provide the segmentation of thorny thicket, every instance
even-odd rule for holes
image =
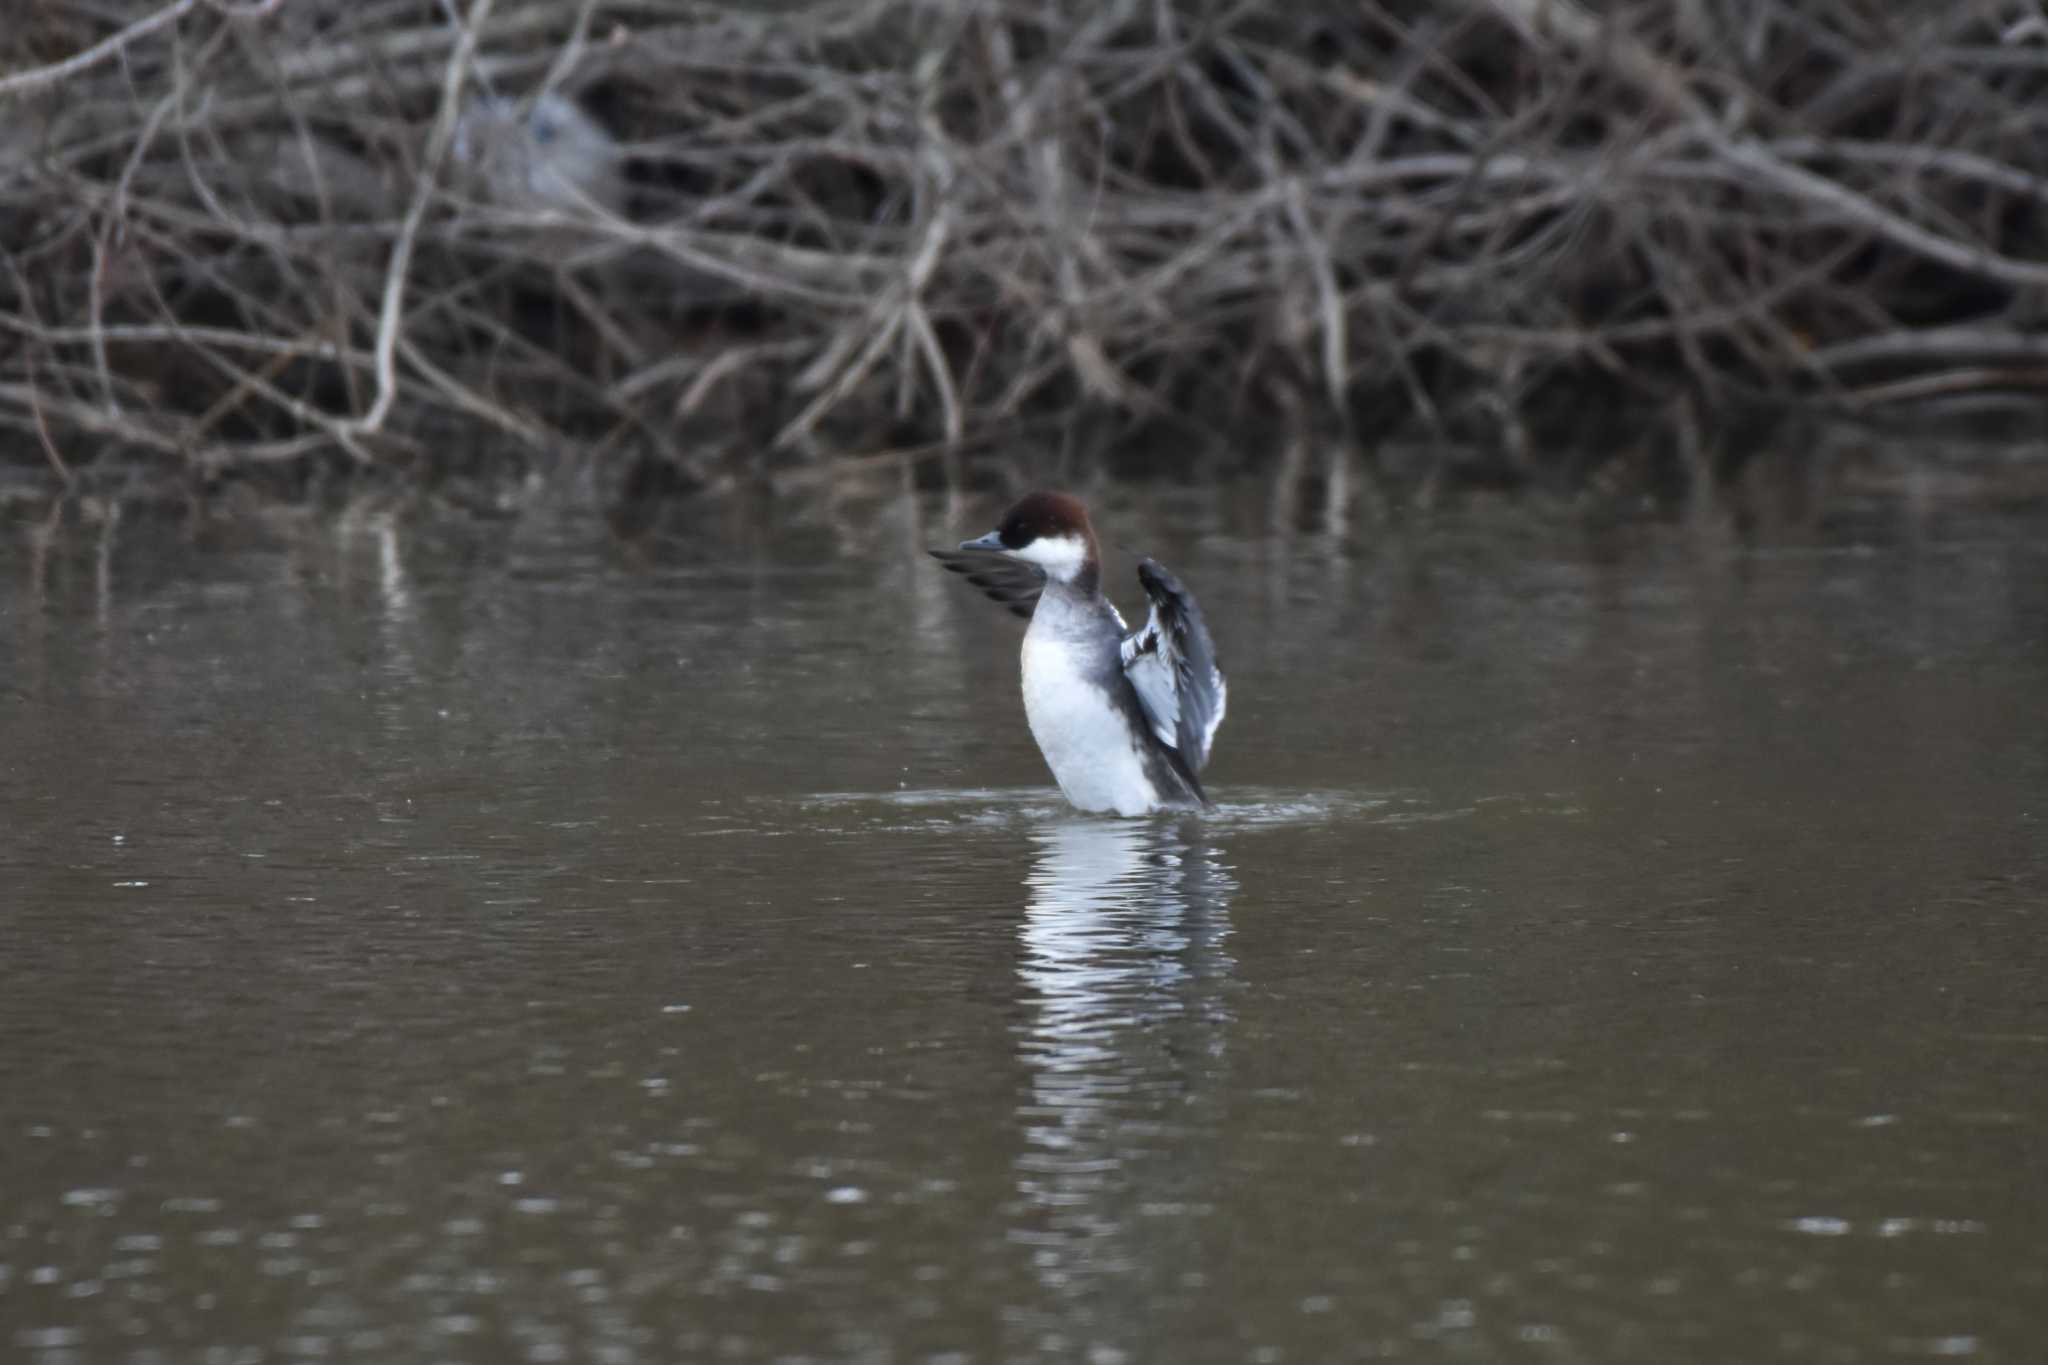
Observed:
[[[2048,372],[2040,306],[2048,280],[2048,27],[2033,4],[1815,0],[894,0],[743,6],[664,0],[182,0],[127,6],[34,0],[0,43],[0,417],[69,482],[82,452],[112,446],[169,470],[304,469],[336,460],[420,468],[459,448],[655,464],[687,482],[892,444],[946,447],[1082,420],[1161,450],[1213,450],[1196,431],[1245,436],[1294,422],[1373,440],[1397,431],[1480,442],[1503,470],[1525,472],[1605,415],[1685,412],[1692,423],[1760,404],[1813,403],[1864,411],[1945,397],[2038,393]]]

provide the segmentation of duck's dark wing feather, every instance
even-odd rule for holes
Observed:
[[[1199,606],[1176,577],[1148,557],[1139,561],[1138,577],[1151,603],[1146,622],[1122,641],[1124,667],[1156,736],[1177,751],[1190,770],[1198,774],[1205,765],[1213,738],[1227,705],[1227,685],[1216,663],[1214,646]]]
[[[1045,584],[1045,573],[1034,565],[985,551],[951,551],[932,549],[927,552],[948,570],[960,574],[991,598],[1022,618],[1030,620]]]

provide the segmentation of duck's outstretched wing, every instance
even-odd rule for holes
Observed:
[[[1137,693],[1153,731],[1162,742],[1176,749],[1191,771],[1198,773],[1205,766],[1213,737],[1225,714],[1228,687],[1216,663],[1214,646],[1199,606],[1175,576],[1147,557],[1139,561],[1138,576],[1151,602],[1147,621],[1121,641],[1124,670]]]
[[[927,552],[948,570],[960,574],[992,599],[1027,621],[1032,615],[1046,581],[1043,571],[1029,563],[985,551],[951,551],[932,549]]]

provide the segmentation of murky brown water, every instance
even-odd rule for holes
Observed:
[[[1233,684],[1206,819],[1119,823],[1064,813],[1021,726],[1013,623],[917,552],[979,530],[988,510],[877,499],[770,534],[706,519],[630,552],[574,513],[486,525],[363,514],[321,529],[150,526],[5,528],[0,591],[0,1357],[30,1361],[1857,1361],[1941,1355],[2035,1362],[2048,1323],[2048,509],[1869,505],[1818,531],[1742,546],[1668,527],[1589,537],[1509,509],[1331,536],[1277,534],[1254,494],[1124,498],[1103,519],[1180,570],[1208,603]]]

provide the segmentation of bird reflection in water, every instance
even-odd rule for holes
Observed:
[[[1093,1303],[1107,1315],[1092,1327],[1096,1342],[1122,1335],[1110,1322],[1132,1326],[1118,1306],[1139,1290],[1170,1298],[1191,1288],[1173,1260],[1175,1245],[1188,1246],[1169,1224],[1203,1217],[1216,1173],[1213,1146],[1225,1076],[1232,961],[1226,949],[1232,880],[1198,822],[1070,820],[1037,829],[1022,936],[1021,982],[1030,1014],[1020,1028],[1019,1047],[1030,1093],[1020,1113],[1022,1143],[1017,1165],[1019,1239],[1030,1246],[1039,1283],[1068,1306],[1059,1324],[1039,1323],[1040,1331],[1089,1330],[1072,1310]]]

